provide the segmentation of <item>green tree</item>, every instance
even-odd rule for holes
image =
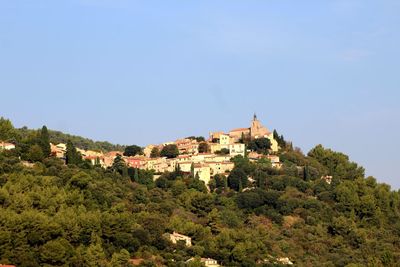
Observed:
[[[248,146],[247,146],[249,150],[255,151],[259,153],[267,153],[268,151],[271,147],[271,143],[269,139],[267,138],[257,138],[259,139],[255,139],[249,142]]]
[[[283,136],[284,135],[279,135],[276,129],[273,132],[273,136],[274,138],[277,142],[279,147],[283,149],[287,148],[286,147],[286,142]]]
[[[246,174],[242,169],[238,168],[234,168],[229,175],[227,181],[229,188],[230,188],[236,191],[240,191],[248,185],[248,179]]]
[[[91,241],[91,243],[86,252],[85,258],[86,264],[84,265],[91,267],[104,267],[107,265],[106,256],[105,252],[102,245],[102,241],[100,237],[96,234],[92,234]]]
[[[161,151],[160,155],[163,157],[171,158],[175,158],[179,155],[179,151],[177,145],[175,144],[171,144],[164,146],[162,150]]]
[[[85,172],[81,171],[76,174],[72,176],[69,182],[70,185],[74,187],[78,188],[82,190],[87,188],[91,180],[91,177]]]
[[[135,168],[134,173],[134,180],[135,182],[139,182],[139,172],[137,168]]]
[[[209,145],[205,142],[201,142],[198,147],[199,154],[200,153],[208,153],[209,151]]]
[[[62,239],[52,240],[43,245],[40,249],[40,254],[42,262],[52,265],[63,265],[67,263],[69,259],[73,254],[73,248],[69,242],[65,239],[61,238]]]
[[[318,145],[312,149],[308,154],[309,157],[315,159],[322,165],[328,169],[328,173],[338,179],[353,180],[360,178],[365,178],[365,172],[364,168],[360,167],[355,163],[350,161],[348,156],[342,153],[333,151],[330,149],[325,149],[322,145]]]
[[[217,174],[215,175],[213,180],[215,180],[215,185],[217,189],[223,189],[227,188],[227,179],[225,175],[221,174]]]
[[[114,159],[111,169],[115,172],[117,172],[121,174],[122,175],[127,175],[127,169],[126,164],[124,160],[120,154],[117,154],[117,155]]]
[[[263,205],[264,202],[260,195],[255,192],[251,191],[245,191],[247,192],[240,193],[237,198],[237,203],[239,208],[250,209],[254,209],[262,205]]]
[[[231,153],[230,152],[229,149],[225,148],[223,148],[220,150],[215,152],[215,154],[223,155],[227,155]]]
[[[44,156],[46,157],[50,156],[51,152],[50,141],[48,130],[46,126],[43,126],[40,132],[39,137],[39,144],[42,149]]]
[[[156,158],[160,157],[160,151],[158,147],[153,147],[151,151],[150,158]]]
[[[14,138],[15,138],[16,133],[14,128],[10,120],[0,117],[0,141],[8,141]]]
[[[29,149],[28,155],[28,159],[32,162],[42,161],[44,159],[44,155],[41,147],[40,146],[35,144],[36,145],[31,146]]]
[[[129,145],[131,146],[127,146],[124,151],[123,155],[126,156],[132,156],[139,155],[143,153],[142,150],[142,148],[136,145]]]
[[[111,266],[114,267],[126,267],[131,266],[129,263],[130,255],[128,251],[124,249],[123,249],[118,253],[113,253],[111,261]]]
[[[81,163],[82,163],[82,157],[80,153],[79,153],[74,145],[71,141],[68,141],[66,145],[66,164],[68,165],[73,164],[77,165]]]

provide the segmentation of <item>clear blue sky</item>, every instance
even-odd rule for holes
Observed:
[[[400,51],[400,0],[287,1],[283,0],[216,0],[189,1],[57,0],[0,0],[0,115],[11,119],[16,127],[27,126],[35,129],[45,124],[50,128],[95,139],[125,144],[140,144],[157,143],[191,135],[207,135],[210,130],[227,130],[238,127],[247,127],[254,112],[270,130],[276,128],[305,152],[318,143],[345,153],[367,169],[367,174],[372,175],[396,188],[400,188]]]

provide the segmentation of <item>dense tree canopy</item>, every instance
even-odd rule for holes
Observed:
[[[277,258],[288,257],[297,266],[397,266],[400,261],[400,193],[370,177],[364,177],[364,170],[343,154],[318,146],[311,150],[307,156],[297,150],[285,150],[280,154],[283,164],[281,169],[273,168],[267,160],[250,161],[247,157],[238,156],[233,159],[235,169],[227,176],[220,174],[214,176],[208,190],[204,182],[177,169],[170,173],[164,173],[157,179],[152,171],[127,168],[121,157],[117,157],[111,169],[106,169],[81,163],[66,164],[60,159],[45,156],[38,140],[38,132],[25,137],[11,136],[17,140],[17,150],[0,151],[0,262],[23,266],[129,266],[128,259],[133,258],[141,259],[141,266],[199,266],[200,257],[215,259],[224,266],[279,266]],[[192,238],[192,246],[187,248],[183,243],[173,244],[167,235],[175,231]],[[75,162],[74,146],[70,141],[67,158]],[[320,177],[333,176],[332,183],[328,183]],[[26,164],[25,158],[31,156],[32,164]]]
[[[48,130],[49,138],[50,142],[54,144],[65,143],[65,144],[70,140],[76,147],[87,150],[104,151],[104,152],[115,151],[124,151],[125,146],[119,145],[115,145],[105,141],[94,141],[90,139],[74,135],[63,133],[59,131]],[[18,138],[25,139],[37,131],[29,129],[26,127],[15,130]]]
[[[136,145],[129,145],[131,146],[127,146],[124,151],[123,155],[126,156],[132,156],[139,155],[143,153],[141,147]]]
[[[201,142],[198,147],[198,152],[201,153],[208,153],[209,151],[209,145],[205,142]]]
[[[16,133],[11,121],[2,117],[0,117],[0,141],[8,141],[11,139],[15,138]]]
[[[174,144],[169,144],[165,146],[164,146],[160,153],[161,156],[164,157],[171,158],[175,158],[179,155],[179,151],[177,146]]]
[[[153,147],[155,148],[152,148],[150,156],[151,158],[155,158],[160,157],[160,151],[158,147]]]
[[[259,138],[253,140],[248,143],[247,148],[253,151],[255,151],[259,153],[267,153],[268,151],[271,147],[271,143],[269,139],[267,138]]]

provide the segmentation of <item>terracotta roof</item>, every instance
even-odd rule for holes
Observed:
[[[247,128],[236,128],[238,129],[234,129],[229,132],[245,131],[249,131],[251,129]]]

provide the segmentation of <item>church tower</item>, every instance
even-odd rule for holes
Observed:
[[[254,114],[250,129],[251,138],[254,139],[260,138],[263,137],[267,137],[270,133],[267,128],[263,126],[257,118],[257,116],[254,112]]]

